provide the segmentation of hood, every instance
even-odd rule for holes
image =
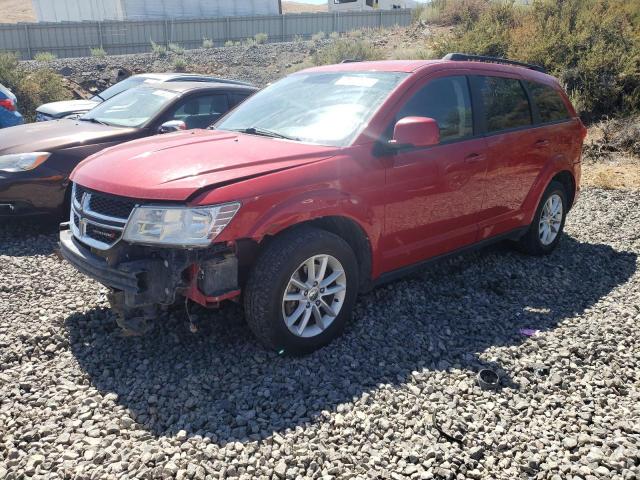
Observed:
[[[0,153],[3,154],[42,151],[55,151],[60,149],[106,142],[121,139],[125,141],[126,137],[138,131],[137,129],[106,126],[89,122],[63,119],[54,121],[34,123],[18,126],[8,129],[0,130]]]
[[[289,141],[223,131],[194,130],[133,141],[104,150],[90,157],[78,165],[71,176],[72,180],[83,186],[97,191],[134,198],[173,201],[185,201],[198,190],[315,162],[335,155],[338,148],[303,144]]]
[[[84,113],[90,110],[100,103],[100,102],[89,100],[72,100],[70,101],[62,101],[45,104],[37,108],[37,112],[38,112],[57,118],[61,118],[67,115],[78,113]]]

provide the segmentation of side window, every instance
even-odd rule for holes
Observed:
[[[188,129],[199,128],[206,128],[219,119],[225,113],[229,110],[228,100],[225,94],[192,96],[179,103],[176,108],[167,120],[181,120],[185,122]]]
[[[440,129],[440,137],[443,142],[473,136],[473,124],[471,102],[468,84],[465,76],[455,76],[436,79],[431,81],[411,98],[398,113],[396,121],[409,116],[416,116],[433,118],[437,122]]]
[[[526,85],[539,112],[541,123],[547,123],[565,120],[570,118],[567,108],[560,94],[554,89],[548,86],[534,82],[527,81]]]
[[[531,111],[527,96],[519,80],[500,77],[475,77],[486,117],[488,133],[511,129],[526,126],[532,124]]]
[[[230,103],[230,109],[234,108],[238,105],[246,100],[249,96],[249,94],[231,93],[230,95],[229,93]]]

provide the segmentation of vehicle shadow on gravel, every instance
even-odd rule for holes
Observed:
[[[57,218],[36,217],[32,218],[19,219],[11,218],[0,218],[0,237],[3,247],[0,251],[0,255],[6,255],[20,257],[24,256],[43,255],[48,255],[55,252],[58,247],[58,234],[60,222]]]
[[[582,243],[565,236],[560,248],[549,257],[535,258],[520,255],[501,245],[434,265],[417,276],[382,287],[362,297],[344,336],[325,348],[306,357],[292,358],[265,351],[252,337],[237,306],[209,316],[209,325],[197,334],[188,333],[182,311],[168,317],[146,338],[121,338],[109,310],[99,309],[70,316],[66,321],[72,352],[94,385],[104,393],[114,392],[133,418],[154,436],[171,435],[185,429],[188,435],[207,435],[216,443],[265,439],[277,432],[322,421],[324,411],[336,411],[341,403],[353,401],[364,393],[375,391],[380,383],[407,384],[413,372],[443,371],[453,367],[469,371],[470,378],[486,364],[477,356],[491,346],[518,345],[526,339],[518,331],[523,328],[550,330],[563,320],[581,313],[631,277],[636,270],[636,254],[619,252],[606,245]]]

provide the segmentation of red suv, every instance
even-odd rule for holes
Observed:
[[[133,141],[98,153],[81,163],[72,174],[73,198],[69,225],[60,232],[61,252],[76,268],[112,289],[110,298],[121,326],[139,332],[145,330],[161,308],[181,302],[217,308],[225,300],[242,301],[249,326],[264,345],[284,352],[308,352],[326,344],[340,333],[351,313],[357,294],[448,254],[503,239],[515,240],[526,253],[549,254],[559,242],[567,214],[579,193],[581,147],[586,131],[556,79],[535,66],[485,57],[451,54],[439,61],[394,61],[351,63],[309,69],[289,76],[258,93],[218,122],[214,130],[198,130]]]

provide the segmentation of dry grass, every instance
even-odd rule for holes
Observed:
[[[588,162],[583,164],[582,175],[582,186],[590,186],[608,189],[627,189],[640,190],[640,159],[626,156],[621,156],[602,163],[598,163]]]

